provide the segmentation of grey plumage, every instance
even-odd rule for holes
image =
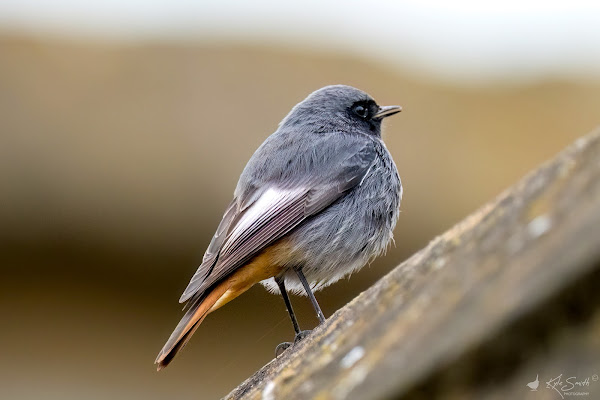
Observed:
[[[306,220],[288,235],[293,251],[287,262],[289,266],[300,265],[313,290],[317,291],[349,275],[362,267],[384,252],[392,237],[398,216],[402,190],[400,180],[393,162],[383,142],[376,140],[368,147],[375,155],[366,173],[362,177],[362,182],[318,214]],[[296,274],[291,270],[285,274],[286,287],[295,294],[305,294]],[[278,287],[273,278],[261,282],[270,292],[279,293]]]
[[[396,167],[381,137],[381,120],[364,121],[352,114],[351,106],[360,103],[377,108],[372,98],[363,91],[344,85],[334,85],[317,90],[293,108],[280,124],[278,130],[266,139],[250,159],[241,175],[234,193],[234,199],[208,249],[202,264],[181,297],[182,302],[201,294],[213,284],[234,270],[267,245],[291,231],[289,237],[295,250],[293,259],[281,261],[289,265],[301,264],[307,278],[316,291],[357,270],[384,251],[390,241],[399,214],[402,186]],[[293,218],[278,234],[265,238],[253,231],[251,237],[244,237],[246,252],[219,254],[237,219],[270,188],[287,189],[302,188],[290,202],[301,200],[304,207],[303,212]],[[294,274],[287,274],[286,279],[289,289],[296,293],[302,293],[302,287]],[[277,293],[278,289],[272,278],[262,283],[271,291]],[[239,250],[240,243],[227,248]],[[274,218],[268,228],[280,221]],[[264,215],[273,210],[263,210]]]
[[[282,268],[278,275],[260,282],[270,291],[278,293],[280,288],[273,278],[283,277],[287,288],[294,293],[305,293],[295,270],[300,268],[313,290],[318,290],[352,273],[383,252],[392,239],[392,233],[399,215],[402,187],[396,167],[381,137],[381,122],[383,118],[399,111],[399,107],[379,107],[367,93],[348,86],[336,85],[317,90],[293,108],[280,124],[276,132],[267,138],[250,159],[241,175],[230,204],[204,256],[203,261],[179,300],[187,303],[188,311],[157,358],[158,368],[165,366],[185,343],[214,304],[220,307],[219,298],[228,296],[231,290],[217,296],[215,289],[273,243],[285,239],[287,251],[273,254],[272,263]],[[209,296],[211,304],[200,307]],[[241,288],[233,296],[237,296],[247,288]],[[196,310],[204,310],[200,316]]]

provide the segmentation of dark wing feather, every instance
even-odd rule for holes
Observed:
[[[226,238],[227,232],[236,216],[239,214],[238,209],[239,208],[235,198],[228,206],[216,231],[205,253],[201,264],[191,279],[187,287],[180,298],[179,302],[184,302],[192,296],[200,285],[211,272],[217,260],[221,246]]]
[[[204,291],[242,266],[267,246],[282,237],[308,217],[317,213],[330,205],[346,192],[362,182],[377,155],[371,142],[363,141],[346,141],[332,150],[327,158],[310,164],[314,170],[309,174],[300,174],[301,178],[293,179],[287,177],[281,182],[265,181],[260,191],[252,191],[251,201],[235,198],[227,210],[208,249],[201,265],[181,297],[180,302],[186,301],[193,297],[201,296]],[[244,204],[243,210],[238,204]]]
[[[294,228],[305,219],[305,207],[308,194],[308,189],[294,191],[293,195],[287,197],[284,201],[265,210],[264,218],[260,218],[244,231],[242,235],[232,235],[231,240],[226,243],[212,273],[199,288],[199,292],[202,292],[212,285],[228,275],[244,264],[259,252]],[[253,232],[249,236],[247,232]]]

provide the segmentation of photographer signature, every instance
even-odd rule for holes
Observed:
[[[585,391],[577,391],[580,389],[589,387],[591,382],[595,382],[598,381],[598,375],[594,375],[591,377],[587,377],[582,380],[578,380],[576,376],[572,376],[564,379],[563,382],[563,374],[561,374],[556,377],[551,379],[546,382],[546,388],[551,389],[557,392],[563,400],[565,394],[569,395],[573,394],[582,395],[589,395],[589,392]],[[573,390],[577,390],[575,394]]]

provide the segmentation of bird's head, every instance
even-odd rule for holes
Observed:
[[[304,100],[296,105],[280,124],[280,128],[291,128],[303,132],[325,133],[332,132],[364,133],[376,136],[381,136],[381,122],[385,118],[401,111],[401,106],[379,106],[371,96],[356,88],[344,85],[332,85],[320,89],[312,93]]]

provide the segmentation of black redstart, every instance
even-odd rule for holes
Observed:
[[[399,106],[380,107],[367,93],[349,86],[335,85],[319,89],[297,104],[252,156],[241,175],[232,199],[197,270],[179,301],[186,302],[186,312],[157,357],[158,370],[164,368],[185,345],[206,316],[260,282],[273,293],[281,293],[293,324],[297,339],[303,337],[286,291],[308,295],[321,323],[325,319],[313,293],[356,271],[383,252],[392,238],[399,212],[402,186],[395,164],[381,137],[381,123],[384,118],[402,110]]]

